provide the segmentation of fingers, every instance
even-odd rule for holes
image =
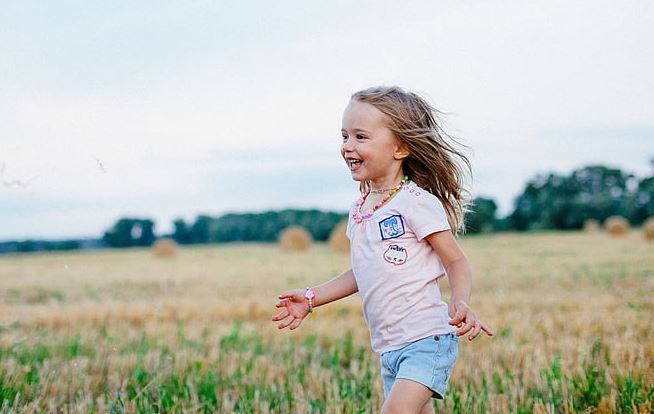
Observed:
[[[489,336],[493,336],[494,334],[493,330],[485,323],[481,322],[481,326],[483,331]]]
[[[302,318],[295,318],[292,322],[289,327],[290,330],[293,330],[300,326],[303,320]]]
[[[462,322],[466,319],[466,315],[468,311],[467,309],[463,308],[458,308],[456,311],[454,318],[449,322],[449,324],[455,326],[460,327]]]
[[[469,322],[467,322],[459,329],[458,329],[456,334],[459,336],[462,336],[469,332],[474,327],[475,323],[475,321],[473,320]]]
[[[279,321],[284,319],[289,316],[290,312],[286,309],[285,309],[277,315],[272,318],[272,321]]]
[[[463,318],[465,318],[465,311],[463,310],[458,310],[450,322],[450,325],[453,325],[457,327],[461,326],[462,321],[463,323]]]
[[[290,317],[278,324],[278,329],[283,329],[287,327],[293,323],[295,319],[296,318]]]
[[[303,291],[301,290],[291,290],[293,291],[288,291],[278,296],[279,300],[301,300],[302,297],[303,299]]]
[[[471,333],[468,337],[468,340],[471,341],[475,339],[479,334],[482,328],[482,323],[479,321],[478,320],[475,324],[473,329]]]
[[[477,320],[474,325],[474,328],[468,338],[469,342],[475,339],[482,331],[485,332],[488,336],[492,336],[495,334],[494,333],[490,327],[485,323],[479,320]]]
[[[278,329],[283,329],[287,327],[291,330],[293,330],[300,326],[300,325],[303,320],[303,318],[297,318],[292,316],[278,325]]]

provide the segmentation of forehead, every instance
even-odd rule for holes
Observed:
[[[379,110],[374,105],[364,102],[352,99],[345,109],[343,114],[342,125],[342,129],[357,129],[370,130],[387,126],[387,116]]]

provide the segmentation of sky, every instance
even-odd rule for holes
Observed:
[[[647,1],[482,1],[345,2],[256,1],[240,2],[198,1],[74,1],[40,2],[27,0],[3,2],[0,24],[0,240],[99,237],[121,217],[151,218],[159,235],[168,232],[177,218],[193,221],[197,215],[288,208],[315,208],[344,212],[359,192],[339,154],[341,115],[352,93],[372,85],[398,85],[421,94],[445,114],[443,127],[465,144],[474,169],[469,185],[472,195],[495,198],[501,216],[509,213],[526,182],[537,174],[552,172],[563,174],[590,164],[610,165],[641,177],[651,175],[654,150],[654,3]]]

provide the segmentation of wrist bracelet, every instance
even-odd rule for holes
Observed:
[[[308,287],[305,292],[304,298],[305,297],[308,301],[308,312],[311,313],[313,312],[315,295],[311,287]]]

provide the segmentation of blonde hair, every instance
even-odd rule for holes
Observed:
[[[464,165],[472,176],[471,162],[455,145],[465,146],[443,131],[438,120],[440,112],[419,95],[396,86],[387,87],[376,86],[353,93],[351,99],[371,104],[388,117],[389,128],[400,141],[406,144],[410,154],[403,160],[403,172],[420,187],[436,196],[443,203],[453,235],[465,231],[464,218],[469,202],[469,193],[464,187]],[[360,190],[364,193],[370,189],[370,182],[361,182]]]

